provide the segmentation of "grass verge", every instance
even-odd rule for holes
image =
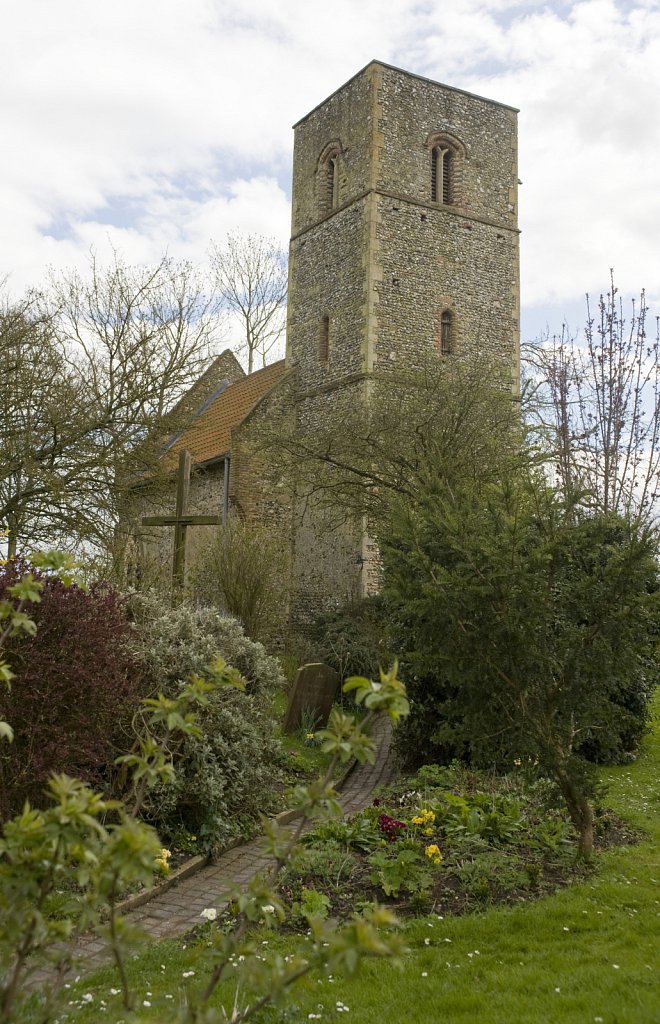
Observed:
[[[660,859],[660,701],[654,701],[654,729],[635,764],[603,771],[609,790],[607,802],[622,817],[645,832],[647,839],[631,847],[615,847],[599,856],[597,873],[585,881],[535,902],[512,907],[501,907],[459,918],[430,916],[407,923],[404,934],[410,950],[399,972],[385,962],[369,961],[355,978],[313,979],[293,991],[290,1010],[263,1019],[284,1021],[333,1020],[341,1013],[357,1024],[382,1024],[384,1017],[393,1022],[467,1024],[652,1024],[660,1019]],[[121,1020],[162,1021],[184,999],[186,986],[200,981],[199,948],[168,941],[151,947],[130,962],[130,972],[139,996],[139,1014],[129,1019],[121,1010],[115,973],[108,968],[73,986],[61,1020],[81,1024],[101,1020],[116,1024]],[[264,953],[287,953],[296,946],[296,939],[263,934]]]

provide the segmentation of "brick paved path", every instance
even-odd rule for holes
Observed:
[[[204,867],[192,876],[181,880],[170,889],[154,895],[148,902],[126,914],[126,918],[156,940],[182,935],[200,922],[201,910],[212,907],[222,909],[227,903],[227,893],[232,887],[244,887],[253,876],[266,867],[271,859],[265,851],[263,836],[224,852],[214,863]],[[389,718],[382,716],[375,720],[372,734],[376,744],[376,759],[374,764],[356,765],[344,781],[341,790],[341,802],[345,814],[357,812],[370,803],[374,789],[391,781],[394,768],[391,747],[392,730]],[[77,964],[87,972],[106,964],[109,959],[109,952],[104,940],[90,936],[82,942],[75,955]],[[39,970],[32,977],[30,987],[38,987],[49,975]]]

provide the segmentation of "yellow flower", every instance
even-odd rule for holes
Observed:
[[[439,865],[442,861],[442,856],[439,847],[435,844],[431,844],[425,848],[425,855],[432,861],[434,865]]]
[[[155,865],[157,870],[161,873],[165,875],[169,873],[170,867],[168,862],[172,855],[170,850],[162,847],[159,854],[155,859]]]
[[[431,836],[433,833],[433,829],[429,827],[423,830],[424,831],[424,835]]]

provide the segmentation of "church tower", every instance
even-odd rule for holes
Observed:
[[[517,110],[373,61],[295,125],[287,362],[296,365],[303,388],[327,390],[343,385],[389,361],[414,358],[417,352],[435,348],[440,352],[479,350],[511,358],[512,378],[518,377],[519,311],[517,200]]]
[[[519,372],[519,255],[517,217],[517,112],[514,108],[373,61],[295,125],[286,363],[296,373],[299,421],[310,425],[333,405],[339,390],[365,396],[365,383],[372,371],[409,364],[434,349],[442,355],[479,352],[510,364],[512,388],[517,389]],[[353,530],[324,544],[321,531],[310,523],[296,533],[294,577],[308,607],[315,587],[336,592],[338,602],[365,592],[364,538]],[[350,594],[332,582],[355,577],[355,590]]]

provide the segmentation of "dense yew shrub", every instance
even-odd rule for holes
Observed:
[[[74,584],[66,588],[59,579],[34,573],[44,584],[40,603],[29,606],[29,612],[37,627],[35,635],[20,634],[7,639],[4,654],[15,675],[10,690],[0,689],[0,717],[8,720],[14,731],[14,743],[0,743],[0,813],[4,819],[19,811],[27,798],[35,806],[44,806],[43,792],[51,772],[64,772],[100,788],[106,784],[110,764],[118,753],[119,734],[138,702],[142,683],[137,660],[126,644],[131,631],[120,597],[112,588],[98,583],[86,591]],[[0,600],[5,599],[7,588],[30,568],[16,561],[5,566],[0,574]]]
[[[439,486],[435,495],[399,525],[384,546],[386,585],[411,700],[411,715],[400,735],[401,748],[414,758],[441,761],[463,756],[481,763],[508,763],[526,751],[537,756],[531,731],[563,730],[565,747],[586,760],[615,763],[633,755],[646,728],[648,700],[657,682],[658,574],[653,535],[641,535],[614,514],[568,518],[548,494],[519,491],[452,492],[450,497]]]
[[[450,497],[440,485],[435,496],[404,520],[385,546],[386,584],[405,669],[412,710],[400,737],[402,748],[414,758],[448,762],[453,756],[506,764],[525,753],[537,756],[536,746],[555,730],[567,750],[591,761],[617,763],[633,754],[646,728],[649,698],[658,679],[659,574],[653,535],[640,534],[614,514],[568,518],[549,494],[526,493],[524,487],[478,492],[453,488]]]
[[[613,514],[588,515],[567,507],[542,479],[522,473],[497,485],[449,484],[437,476],[415,506],[402,508],[383,547],[384,575],[389,599],[397,611],[398,631],[411,704],[410,724],[400,739],[403,754],[435,761],[454,752],[466,753],[477,763],[527,761],[558,784],[579,836],[579,854],[589,856],[593,847],[595,774],[587,758],[611,762],[633,756],[646,725],[648,699],[658,679],[659,574],[656,536]]]
[[[192,673],[201,674],[219,656],[241,672],[247,684],[246,693],[224,689],[212,695],[208,706],[199,709],[198,720],[203,735],[199,738],[185,736],[174,749],[175,780],[150,792],[144,812],[165,841],[176,842],[183,832],[196,836],[198,849],[207,849],[231,837],[251,831],[259,812],[268,808],[273,790],[273,765],[278,759],[279,746],[275,736],[271,705],[274,689],[285,684],[277,661],[268,655],[262,645],[247,638],[239,622],[219,614],[216,609],[182,605],[173,609],[154,596],[135,595],[129,602],[136,629],[133,643],[153,692],[161,691],[174,698]]]

